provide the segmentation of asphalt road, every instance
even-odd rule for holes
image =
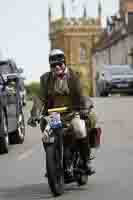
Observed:
[[[79,188],[76,184],[70,184],[65,187],[65,192],[62,197],[57,198],[59,199],[68,200],[72,199],[75,200],[83,199],[81,200],[113,200],[133,200],[133,171],[132,173],[133,165],[133,97],[116,97],[100,98],[93,99],[95,103],[98,118],[103,130],[102,141],[101,147],[97,153],[97,157],[94,162],[94,167],[95,165],[97,174],[89,178],[88,185]],[[26,127],[26,135],[24,144],[20,145],[14,145],[10,146],[9,154],[4,155],[0,155],[0,200],[27,200],[54,199],[51,194],[47,183],[47,179],[43,177],[45,170],[44,171],[45,162],[45,157],[41,143],[41,132],[36,128]],[[28,116],[28,109],[25,109],[26,120]]]

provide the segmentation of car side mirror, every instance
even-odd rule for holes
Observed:
[[[18,75],[14,73],[12,74],[8,74],[7,77],[7,81],[16,81],[18,77]]]
[[[18,79],[19,78],[17,74],[15,73],[11,74],[7,74],[5,75],[4,73],[3,78],[5,85],[7,85],[12,82],[16,82]]]
[[[24,72],[23,68],[19,67],[18,69],[18,73],[23,73]]]

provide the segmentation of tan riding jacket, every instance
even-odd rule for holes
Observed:
[[[83,93],[83,88],[79,78],[75,72],[71,69],[68,69],[68,72],[66,77],[58,84],[58,81],[54,78],[52,73],[50,72],[48,72],[44,74],[40,77],[40,94],[39,98],[35,97],[34,96],[33,102],[33,106],[31,110],[31,116],[36,116],[37,112],[37,110],[41,109],[41,108],[43,104],[43,111],[44,115],[46,113],[48,108],[52,108],[57,107],[67,106],[75,110],[88,109],[89,106],[92,105],[92,102],[89,97],[86,97]]]

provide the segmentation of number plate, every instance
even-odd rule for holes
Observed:
[[[53,128],[58,128],[62,127],[62,121],[61,123],[60,113],[53,112],[52,114],[51,112],[50,119],[50,127]]]

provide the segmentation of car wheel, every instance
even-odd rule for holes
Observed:
[[[104,97],[107,97],[108,96],[108,92],[105,91],[104,93]]]
[[[108,92],[104,91],[103,90],[100,94],[100,96],[105,97],[109,96],[108,95]]]
[[[25,133],[25,129],[24,114],[22,113],[20,113],[18,117],[18,121],[17,124],[18,122],[17,130],[13,133],[9,136],[11,136],[10,139],[10,143],[13,144],[22,144],[24,141]]]
[[[3,126],[1,126],[4,133],[4,137],[1,137],[0,140],[0,153],[8,153],[9,141],[8,134],[8,130],[7,121],[4,111],[2,111],[2,121],[1,125]]]

